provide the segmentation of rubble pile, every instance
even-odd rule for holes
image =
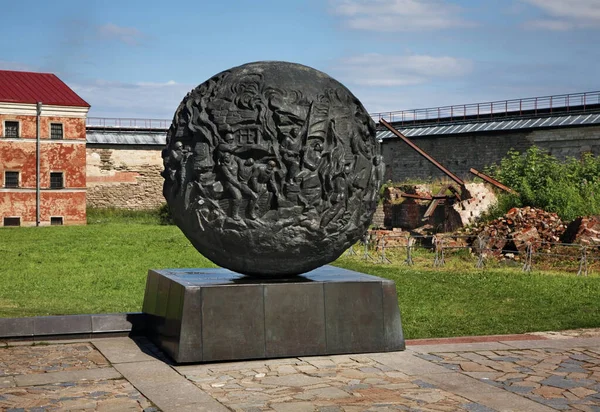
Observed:
[[[524,253],[530,243],[533,251],[548,252],[552,243],[561,242],[561,236],[565,232],[566,226],[557,214],[529,207],[511,209],[501,218],[497,219],[482,226],[475,226],[464,230],[464,232],[473,236],[472,246],[475,251],[482,247],[494,255],[506,254],[515,252]]]
[[[580,217],[576,219],[568,225],[561,239],[562,243],[578,243],[584,245],[600,245],[600,216],[590,216],[588,217]]]
[[[395,228],[391,230],[387,230],[375,229],[369,231],[369,243],[374,246],[377,251],[383,246],[385,240],[385,248],[391,248],[406,247],[409,235],[410,234],[398,228]]]

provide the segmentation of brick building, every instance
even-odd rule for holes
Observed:
[[[10,71],[0,71],[0,226],[26,226],[60,224],[86,224],[86,119],[90,106],[54,74]]]

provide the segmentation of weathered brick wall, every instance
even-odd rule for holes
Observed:
[[[87,180],[88,184],[87,197],[87,206],[92,207],[109,207],[133,209],[149,209],[157,207],[165,202],[162,192],[162,185],[163,179],[160,173],[163,168],[161,156],[161,148],[145,146],[97,146],[87,145]]]
[[[85,118],[78,118],[51,116],[42,115],[40,119],[40,139],[50,139],[50,123],[61,123],[63,126],[63,134],[65,139],[74,140],[85,140],[86,136]],[[13,115],[0,113],[0,125],[3,125],[5,121],[15,121],[19,122],[19,132],[20,138],[30,138],[35,139],[37,134],[37,120],[36,116],[26,115]],[[5,131],[3,126],[0,129],[0,136]]]
[[[600,156],[600,126],[560,128],[530,131],[494,132],[454,135],[418,137],[410,139],[452,172],[463,178],[471,178],[469,168],[482,170],[487,166],[500,161],[511,148],[522,152],[534,144],[549,151],[561,159],[567,156],[578,157],[584,152],[590,152]],[[383,141],[382,151],[386,165],[386,179],[397,182],[409,179],[435,179],[445,177],[435,166],[419,155],[398,138]]]
[[[384,205],[383,203],[379,203],[373,217],[372,221],[371,226],[379,228],[384,227],[385,227],[384,223],[385,219]]]
[[[39,171],[40,191],[40,225],[49,225],[52,217],[61,217],[65,225],[86,224],[86,176],[85,119],[55,116],[45,116],[43,112],[40,121],[40,167]],[[5,217],[19,218],[22,226],[36,225],[37,213],[36,199],[37,163],[36,149],[37,119],[36,115],[20,115],[0,114],[0,226],[2,226]],[[19,121],[19,137],[15,138],[4,136],[4,121]],[[50,140],[50,123],[61,123],[63,127],[63,139]],[[50,189],[50,173],[63,172],[63,187],[59,189]],[[5,172],[18,172],[18,187],[5,188]]]

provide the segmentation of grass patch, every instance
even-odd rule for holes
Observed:
[[[177,267],[215,267],[195,250],[176,226],[164,226],[135,223],[98,223],[86,226],[60,226],[33,228],[0,228],[0,259],[2,263],[0,271],[0,316],[9,317],[62,314],[123,312],[141,310],[147,270]]]
[[[87,221],[89,225],[93,225],[110,223],[129,224],[139,224],[156,225],[161,224],[161,209],[137,210],[110,208],[88,208],[86,212],[87,214]]]
[[[200,255],[190,244],[177,227],[151,224],[147,220],[120,216],[94,217],[96,222],[87,226],[61,226],[34,228],[0,228],[0,316],[7,317],[66,314],[141,311],[147,270],[180,267],[215,267],[212,263]],[[516,333],[600,326],[600,277],[595,274],[585,278],[562,272],[544,272],[522,273],[519,268],[490,267],[480,270],[473,268],[473,258],[460,253],[443,268],[433,268],[431,254],[416,253],[417,266],[403,266],[399,255],[392,265],[371,264],[360,260],[360,256],[339,258],[334,264],[342,267],[391,279],[396,282],[406,338]]]
[[[600,276],[581,277],[571,275],[536,272],[528,273],[521,272],[519,268],[491,269],[480,270],[472,269],[448,269],[422,268],[416,269],[398,265],[376,265],[349,258],[337,260],[338,266],[394,280],[396,284],[406,338],[420,338],[496,334],[507,334],[600,326]]]

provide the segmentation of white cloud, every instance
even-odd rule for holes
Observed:
[[[150,82],[128,83],[98,80],[87,82],[69,82],[70,87],[93,107],[90,112],[91,117],[145,118],[171,119],[182,98],[195,86],[177,83],[172,80],[163,83],[159,82]]]
[[[331,12],[342,17],[349,28],[355,29],[388,32],[423,30],[433,30],[463,27],[474,27],[474,23],[465,20],[459,16],[461,9],[445,0],[330,0]]]
[[[470,60],[446,56],[411,55],[403,56],[393,56],[370,53],[341,59],[333,69],[338,73],[340,78],[351,83],[364,86],[404,86],[425,83],[436,78],[459,77],[471,72],[473,64]]]
[[[552,18],[526,22],[524,27],[551,30],[566,30],[576,28],[593,28],[600,29],[600,0],[521,0],[540,9]]]
[[[131,45],[137,45],[143,40],[144,36],[142,32],[137,29],[133,27],[129,27],[119,26],[112,23],[108,23],[97,27],[97,32],[100,37],[107,39],[115,39],[126,44]]]

